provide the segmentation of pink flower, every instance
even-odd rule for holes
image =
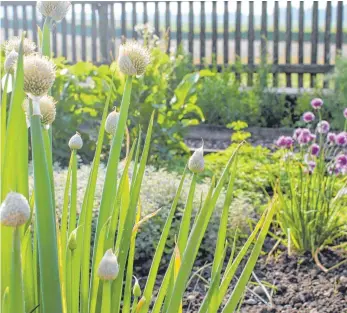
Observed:
[[[314,98],[311,102],[311,106],[315,109],[320,109],[323,105],[323,100],[319,98]]]
[[[336,142],[336,134],[334,133],[330,133],[332,132],[328,133],[327,137],[327,141],[332,144],[335,144]]]
[[[345,146],[347,143],[347,134],[346,132],[343,132],[339,133],[336,137],[336,141],[337,145],[341,146]]]
[[[319,152],[320,152],[320,148],[318,144],[312,144],[311,149],[311,154],[314,156],[318,156]]]
[[[285,148],[290,149],[293,145],[294,141],[291,137],[285,136],[281,136],[281,138],[280,136],[276,142],[276,145],[281,148]]]
[[[315,117],[315,115],[311,112],[305,112],[303,115],[303,121],[307,123],[309,123],[313,121],[314,121]]]
[[[345,108],[343,114],[346,119],[347,119],[347,108]]]
[[[312,141],[315,137],[314,136],[310,131],[309,129],[305,128],[303,129],[301,129],[301,131],[297,139],[298,143],[301,145],[307,144]]]
[[[342,155],[337,156],[336,161],[336,163],[338,167],[346,167],[347,165],[347,155],[342,154]]]
[[[317,132],[321,134],[324,134],[329,132],[330,128],[330,124],[326,121],[322,120],[324,121],[320,121],[317,126]]]

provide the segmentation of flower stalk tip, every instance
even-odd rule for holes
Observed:
[[[119,271],[119,267],[116,255],[112,252],[112,249],[108,249],[99,264],[98,271],[98,275],[101,280],[113,280],[117,278]]]

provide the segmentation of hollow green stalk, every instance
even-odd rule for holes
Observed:
[[[12,251],[11,277],[10,288],[10,293],[9,312],[25,313],[24,294],[22,275],[21,258],[21,249],[20,236],[20,232],[18,226],[14,230],[13,238]]]
[[[111,281],[105,280],[107,281],[103,281],[103,285],[102,300],[101,312],[104,313],[111,313]]]
[[[42,313],[62,313],[62,303],[60,285],[58,258],[56,227],[55,217],[48,168],[41,125],[41,120],[39,115],[31,115],[31,132],[32,154],[34,173],[34,187],[36,210],[36,223],[38,242],[38,247],[40,267],[40,283],[42,299]]]

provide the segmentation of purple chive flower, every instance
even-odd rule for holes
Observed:
[[[345,146],[347,143],[347,134],[346,132],[343,132],[339,133],[336,137],[336,144],[340,146]]]
[[[320,148],[318,144],[312,144],[311,149],[310,147],[311,153],[313,156],[318,156],[319,152],[320,152]]]
[[[311,106],[315,109],[320,109],[323,105],[323,100],[319,98],[314,98],[311,102]]]
[[[316,162],[314,161],[308,161],[307,163],[307,167],[305,171],[306,173],[311,174],[312,174],[316,166]]]
[[[294,142],[292,138],[287,136],[281,136],[281,138],[280,136],[276,142],[276,145],[281,148],[285,148],[290,149],[292,146]]]
[[[299,140],[298,139],[303,129],[302,128],[298,128],[296,129],[295,130],[293,135],[293,139],[295,140]]]
[[[344,167],[346,167],[347,165],[347,155],[342,154],[342,155],[337,156],[336,161],[337,166],[341,168]]]
[[[345,108],[343,114],[346,119],[347,119],[347,108]]]
[[[326,121],[323,120],[318,123],[317,128],[318,133],[323,134],[328,133],[330,129],[330,124]]]
[[[327,139],[328,143],[333,144],[337,143],[336,142],[336,134],[334,133],[329,132],[327,135]]]
[[[301,145],[307,144],[313,140],[314,138],[313,134],[311,133],[309,129],[305,128],[303,129],[301,129],[301,131],[298,137],[297,138],[298,143]]]
[[[314,121],[315,117],[315,115],[311,112],[305,112],[303,115],[303,121],[307,123],[309,123],[313,121]]]

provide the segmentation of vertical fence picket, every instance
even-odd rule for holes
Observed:
[[[248,76],[248,85],[251,86],[253,85],[253,80],[254,60],[254,2],[250,0],[249,4],[249,8],[248,27],[248,64],[249,68],[248,69],[249,71]]]
[[[202,66],[205,60],[205,42],[206,36],[205,32],[206,28],[205,19],[205,3],[206,2],[202,1],[200,3],[201,8],[200,11],[200,25],[201,29],[200,34],[200,65]]]
[[[167,53],[171,52],[170,51],[171,34],[170,25],[170,2],[166,2],[165,19],[165,23],[167,38],[166,37],[167,43]]]
[[[330,64],[330,51],[331,31],[331,1],[328,1],[326,7],[325,25],[324,44],[324,64]],[[324,88],[328,88],[328,84],[327,80],[324,80]]]
[[[182,40],[182,18],[181,3],[179,0],[177,3],[177,37],[177,47],[178,49],[181,44]]]
[[[143,3],[143,22],[146,23],[148,22],[148,16],[147,7],[147,3],[145,0]]]
[[[81,30],[82,52],[82,60],[85,61],[86,59],[86,29],[85,12],[85,5],[86,4],[82,3],[81,18]]]
[[[72,13],[71,24],[71,28],[72,46],[72,59],[74,63],[77,61],[77,55],[76,50],[77,52],[76,37],[76,14],[75,9],[76,11],[75,5],[73,2],[71,8]]]
[[[217,51],[217,3],[218,2],[214,1],[212,3],[212,63],[218,63],[218,61],[217,56],[218,58]]]
[[[37,22],[36,6],[34,5],[33,4],[31,9],[32,15],[32,23],[33,35],[33,39],[36,43],[38,39],[37,36],[37,26],[38,20]]]
[[[125,42],[126,36],[126,17],[125,2],[122,2],[121,5],[121,30],[122,42]]]
[[[57,41],[58,41],[57,37],[58,27],[57,29],[57,24],[58,23],[54,22],[52,24],[52,47],[53,55],[56,57],[58,54]]]
[[[23,30],[24,30],[28,32],[29,28],[28,27],[27,15],[26,8],[27,8],[25,4],[23,4],[22,8],[22,12],[23,26]]]
[[[110,28],[111,46],[112,59],[113,61],[116,56],[115,57],[116,43],[116,31],[115,18],[114,9],[115,11],[114,4],[115,3],[111,3],[110,6]]]
[[[314,1],[313,3],[312,14],[312,22],[311,43],[311,64],[317,64],[317,53],[318,33],[318,1]],[[311,74],[310,85],[312,89],[315,85],[316,81],[316,74]]]
[[[93,62],[97,62],[97,25],[96,16],[97,6],[96,4],[92,4],[92,22],[91,20],[92,26],[92,58]]]
[[[159,3],[157,0],[155,3],[155,30],[157,35],[160,35],[159,17]]]
[[[5,3],[3,6],[4,14],[4,18],[3,22],[5,31],[5,38],[6,40],[9,39],[9,30],[8,13],[8,7]],[[34,11],[35,10],[35,6],[33,6]]]
[[[241,60],[241,1],[237,1],[236,8],[236,19],[235,24],[236,22],[235,29],[235,56],[236,54],[235,60],[236,62],[240,62]],[[237,70],[236,75],[236,79],[239,80],[240,80],[240,72],[239,74]]]
[[[300,1],[299,16],[299,25],[298,44],[298,62],[299,64],[303,64],[304,62],[304,1]],[[303,86],[303,74],[299,73],[298,78],[298,84],[301,89]]]
[[[13,22],[12,26],[13,28],[13,32],[14,36],[18,36],[18,18],[17,9],[17,5],[13,4],[12,3],[13,13]]]
[[[136,39],[137,39],[137,33],[135,29],[135,27],[137,23],[137,18],[136,7],[136,3],[135,0],[132,4],[132,25],[133,29],[132,30],[133,38]]]
[[[286,57],[285,55],[287,65],[291,64],[291,52],[292,36],[292,32],[291,28],[292,22],[292,17],[291,2],[289,1],[287,1],[286,20]],[[292,86],[291,81],[291,75],[292,74],[288,73],[286,75],[286,83],[287,87],[291,87]]]
[[[194,23],[193,6],[193,2],[189,2],[189,24],[188,43],[188,50],[192,57],[193,63],[194,61]]]
[[[67,51],[67,22],[65,18],[61,21],[61,26],[62,32],[61,30],[62,48],[62,53],[65,58],[68,58]]]
[[[223,44],[224,48],[223,53],[224,61],[223,59],[224,65],[227,65],[229,62],[229,21],[228,2],[226,1],[224,1],[224,25],[223,40]]]
[[[275,67],[278,66],[279,60],[279,5],[278,1],[275,1],[274,10],[274,19],[273,21],[274,25],[273,42],[273,63]],[[273,75],[273,84],[276,88],[278,85],[278,70],[276,69]]]
[[[99,29],[100,47],[99,51],[101,52],[101,62],[106,63],[108,63],[109,59],[109,49],[108,42],[109,44],[108,31],[108,7],[105,5],[100,5],[99,8]]]
[[[261,61],[264,65],[266,63],[267,57],[267,3],[266,1],[262,1],[262,8],[261,27]]]
[[[336,33],[336,55],[339,55],[341,51],[342,47],[343,37],[343,1],[338,1],[337,8],[337,14]]]

